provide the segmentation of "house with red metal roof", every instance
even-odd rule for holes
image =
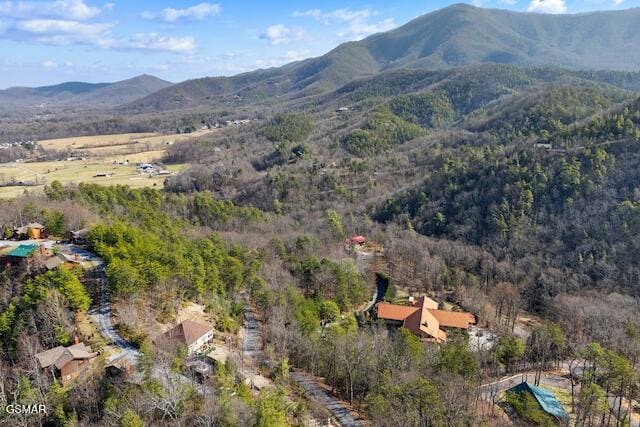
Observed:
[[[424,295],[414,300],[410,300],[410,305],[400,305],[383,302],[376,304],[372,313],[375,318],[385,320],[389,325],[406,328],[421,338],[433,342],[445,342],[447,339],[446,329],[457,329],[466,330],[471,325],[476,323],[475,317],[472,313],[447,311],[438,309],[438,303]]]

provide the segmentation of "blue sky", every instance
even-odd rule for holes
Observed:
[[[420,15],[457,2],[440,0],[296,1],[264,0],[260,1],[228,0],[201,1],[43,0],[0,0],[0,88],[20,85],[35,86],[74,80],[94,82],[115,81],[147,73],[175,82],[205,76],[231,75],[255,69],[281,65],[292,61],[323,54],[343,42],[360,39],[376,32],[389,30]],[[578,13],[595,10],[612,10],[640,6],[640,0],[475,0],[467,3],[488,7],[547,13]]]

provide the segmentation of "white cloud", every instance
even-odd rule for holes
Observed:
[[[268,27],[260,36],[261,39],[266,40],[273,45],[277,45],[291,42],[291,41],[300,39],[304,34],[303,30],[298,28],[289,28],[284,25],[280,24],[276,24]]]
[[[105,40],[108,36],[113,24],[104,23],[98,24],[85,23],[74,21],[46,19],[33,19],[16,22],[13,28],[15,30],[17,38],[21,39],[26,38],[33,38],[39,43],[55,45],[84,44],[106,46]]]
[[[291,62],[298,61],[302,60],[310,56],[310,51],[306,49],[302,50],[291,50],[287,51],[284,55],[273,58],[267,59],[259,59],[255,61],[255,65],[261,68],[271,67],[275,67],[283,65]]]
[[[378,21],[372,22],[372,18],[377,16],[379,12],[367,8],[363,9],[354,10],[347,8],[343,8],[325,12],[318,9],[314,9],[303,11],[297,11],[292,14],[296,17],[309,17],[318,20],[323,20],[326,25],[341,25],[342,27],[337,33],[338,36],[352,40],[358,40],[375,33],[390,30],[396,27],[394,20],[389,18]]]
[[[199,3],[199,4],[186,8],[180,9],[170,8],[166,8],[161,11],[157,12],[146,11],[141,14],[142,18],[150,20],[161,20],[169,23],[173,23],[180,20],[202,20],[208,17],[218,15],[222,9],[219,4],[207,3]]]
[[[183,37],[169,37],[156,33],[137,33],[127,39],[113,40],[112,47],[120,49],[128,49],[151,50],[165,51],[177,53],[186,53],[193,52],[196,48],[196,44],[194,38],[189,36]]]
[[[41,63],[41,66],[48,69],[54,69],[58,67],[58,65],[55,61],[51,60],[46,60]]]
[[[0,15],[12,18],[23,19],[52,18],[59,18],[69,20],[87,20],[93,18],[101,13],[101,9],[95,6],[87,4],[82,0],[58,0],[54,1],[37,2],[29,1],[5,1],[0,3]]]
[[[567,12],[567,6],[564,0],[532,0],[529,5],[527,10],[530,12],[536,12],[554,14],[559,14]]]
[[[614,5],[618,6],[624,3],[625,0],[613,0]]]
[[[111,33],[114,24],[104,23],[87,23],[72,21],[41,19],[17,21],[11,29],[13,38],[20,40],[29,40],[48,45],[88,45],[106,49],[161,51],[177,53],[190,53],[196,49],[196,43],[194,38],[190,36],[178,37],[168,36],[157,33],[138,33],[125,37],[114,37]]]
[[[295,11],[293,14],[294,17],[312,17],[316,19],[320,19],[321,18],[323,14],[321,10],[319,9],[310,9],[312,10],[300,11]]]

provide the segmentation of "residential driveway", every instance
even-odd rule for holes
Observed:
[[[341,426],[348,427],[360,427],[364,425],[354,415],[349,407],[344,403],[332,395],[325,389],[318,385],[315,378],[305,373],[298,371],[291,372],[291,378],[302,388],[308,393],[309,397],[326,407]]]
[[[118,333],[112,322],[112,311],[108,293],[107,281],[104,261],[95,254],[84,249],[71,245],[65,247],[74,254],[79,255],[80,261],[92,264],[99,274],[100,289],[99,304],[88,312],[96,323],[102,336],[109,341],[118,350],[107,357],[107,361],[111,362],[117,359],[126,359],[130,361],[134,364],[137,364],[137,359],[140,354],[138,350]]]

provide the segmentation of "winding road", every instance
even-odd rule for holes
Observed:
[[[74,245],[65,245],[64,247],[70,252],[78,257],[81,262],[87,262],[94,266],[99,275],[100,289],[100,299],[99,303],[96,307],[89,311],[90,316],[94,319],[102,336],[109,341],[119,351],[110,355],[107,359],[108,363],[119,359],[128,360],[137,365],[137,360],[140,353],[137,349],[120,335],[115,328],[112,321],[112,311],[108,293],[104,261],[92,252]]]
[[[115,328],[112,321],[112,311],[108,293],[104,261],[92,252],[74,245],[64,245],[65,250],[77,256],[80,261],[92,264],[99,274],[100,288],[100,300],[98,305],[88,313],[96,322],[101,335],[110,342],[119,351],[109,356],[108,361],[112,362],[116,360],[130,360],[135,366],[141,353],[120,335]],[[256,367],[262,354],[262,339],[259,324],[254,311],[249,303],[245,302],[244,308],[245,322],[243,328],[243,337],[241,346],[242,356],[247,359],[249,363],[241,367],[240,374],[259,388],[270,385],[271,381],[259,374]],[[359,427],[363,425],[353,413],[349,407],[318,385],[314,378],[302,372],[293,372],[291,378],[315,400],[326,408],[340,425],[346,427]],[[201,386],[195,388],[201,393],[211,393],[208,387]],[[180,374],[180,382],[194,383]]]

